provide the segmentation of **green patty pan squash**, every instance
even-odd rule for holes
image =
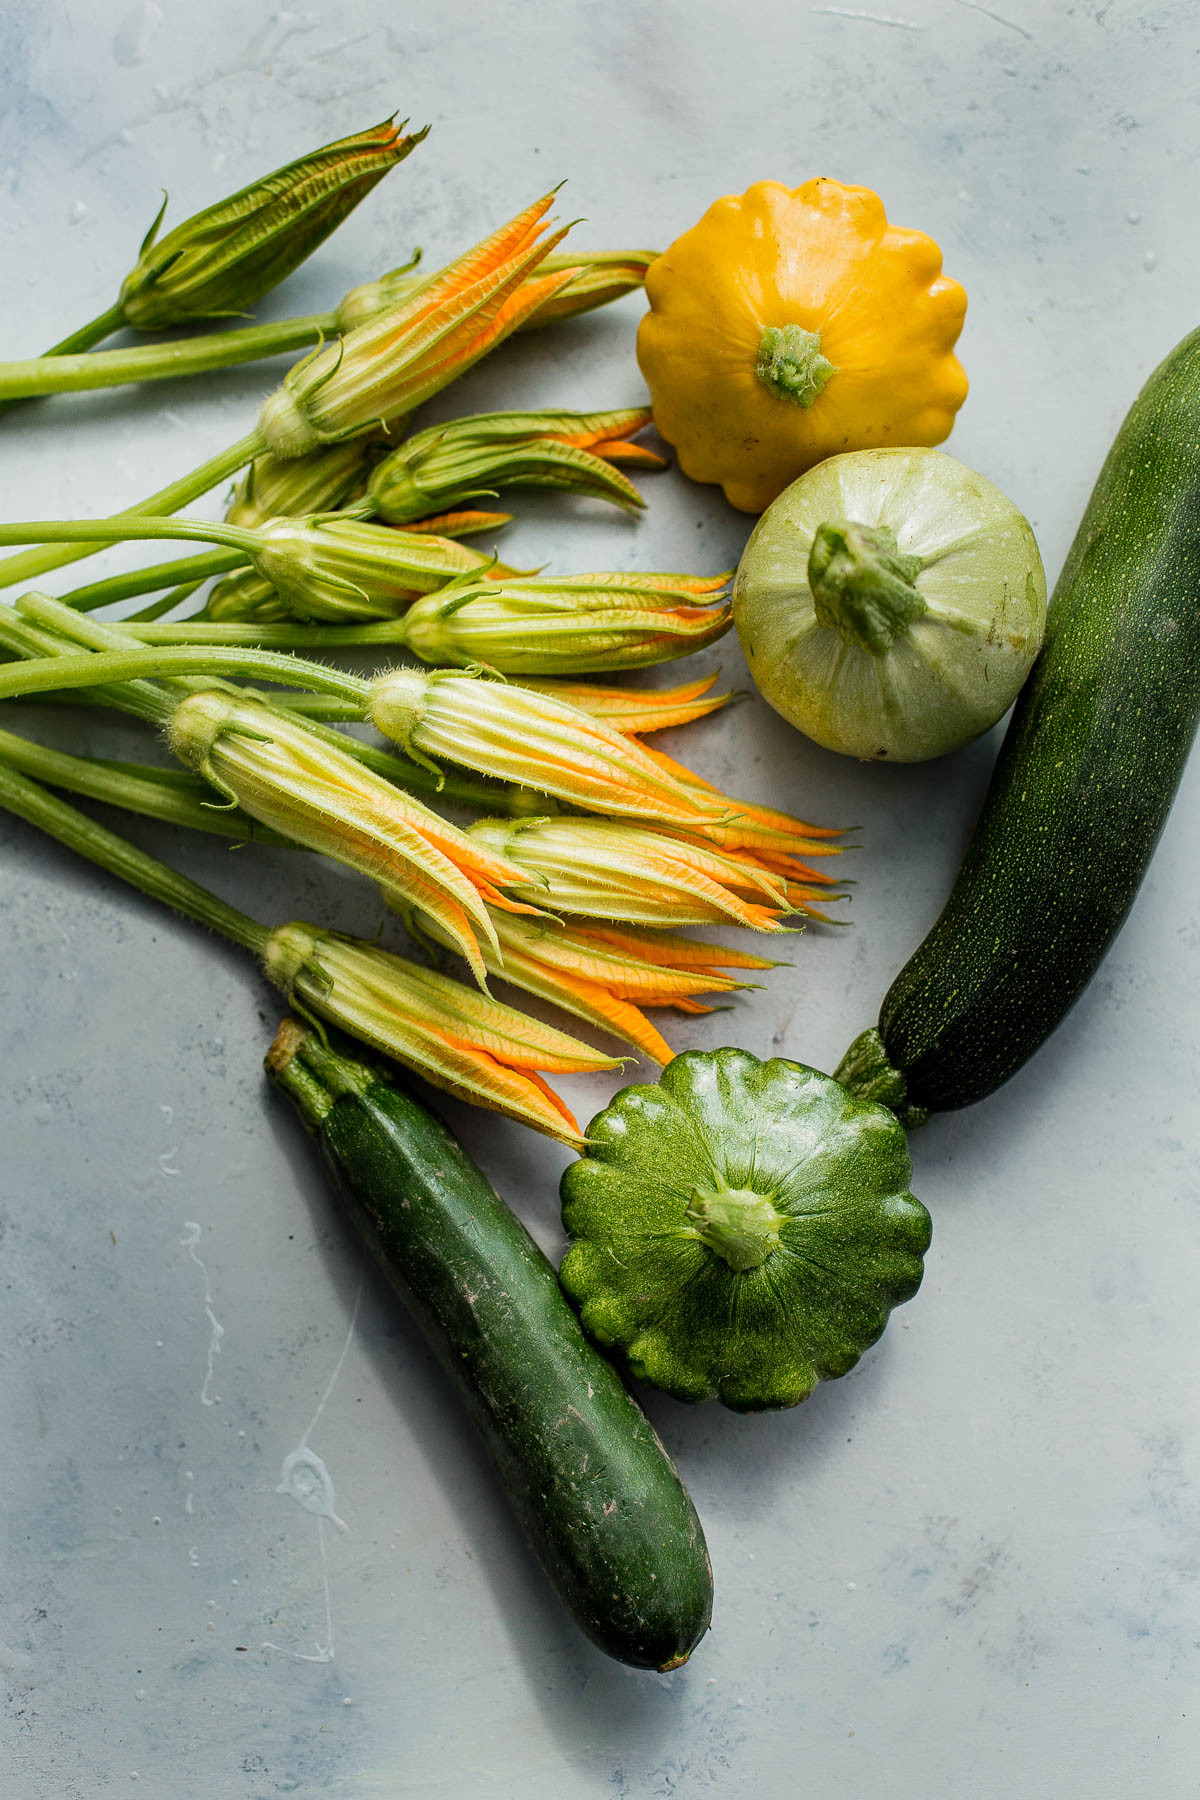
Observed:
[[[845,1375],[883,1331],[890,1310],[917,1292],[932,1228],[927,1210],[908,1190],[912,1169],[904,1131],[887,1107],[855,1097],[829,1076],[787,1059],[760,1060],[744,1050],[725,1048],[676,1056],[655,1085],[628,1086],[589,1125],[586,1151],[562,1176],[563,1219],[572,1239],[559,1276],[589,1335],[604,1348],[621,1352],[633,1374],[685,1401],[719,1400],[736,1411],[787,1408],[805,1399],[820,1380]]]

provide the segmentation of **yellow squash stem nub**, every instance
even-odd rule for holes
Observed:
[[[782,327],[764,327],[760,340],[755,368],[756,377],[774,397],[792,402],[807,410],[819,396],[838,368],[822,353],[820,333],[790,322]]]

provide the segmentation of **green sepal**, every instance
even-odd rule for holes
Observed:
[[[563,1219],[572,1240],[559,1276],[591,1337],[623,1355],[632,1373],[686,1401],[719,1400],[737,1411],[790,1407],[808,1396],[818,1381],[844,1375],[882,1332],[890,1310],[916,1293],[931,1232],[929,1214],[909,1190],[911,1164],[904,1132],[890,1109],[851,1094],[835,1080],[801,1064],[729,1048],[676,1056],[655,1085],[628,1086],[588,1127],[586,1152],[562,1176]],[[758,1218],[746,1212],[759,1240],[753,1254],[728,1255],[704,1240],[714,1193],[728,1204],[766,1200]]]

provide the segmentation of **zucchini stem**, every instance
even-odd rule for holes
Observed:
[[[210,576],[226,573],[245,565],[247,558],[238,551],[222,548],[197,556],[171,560],[79,587],[62,596],[62,603],[84,613],[148,593],[184,585],[191,589]]]

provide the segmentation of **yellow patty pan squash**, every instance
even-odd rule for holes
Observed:
[[[965,290],[942,274],[942,252],[926,234],[889,225],[879,197],[867,189],[820,177],[794,190],[767,180],[719,201],[650,265],[645,282],[650,308],[638,331],[638,360],[651,392],[654,422],[690,479],[721,485],[731,505],[759,513],[797,476],[829,455],[862,448],[938,444],[947,437],[967,391],[966,376],[953,351],[967,309]]]

